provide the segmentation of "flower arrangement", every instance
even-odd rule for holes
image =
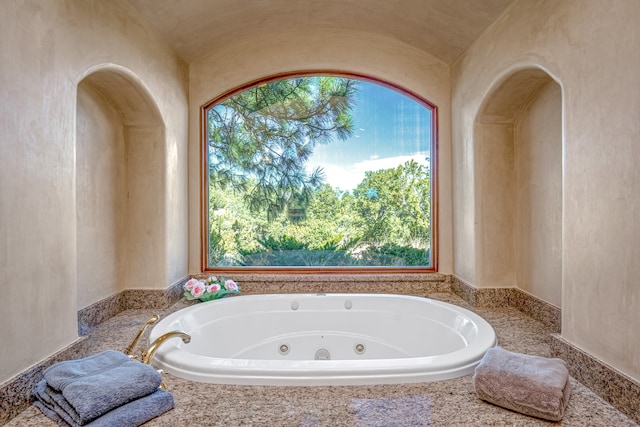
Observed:
[[[227,295],[240,293],[240,288],[236,282],[232,280],[223,278],[224,277],[218,278],[215,276],[211,276],[205,279],[198,279],[192,278],[184,284],[184,295],[187,300],[193,300],[198,299],[202,301],[208,301],[221,298]]]

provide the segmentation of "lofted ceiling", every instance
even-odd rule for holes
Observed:
[[[453,62],[514,0],[125,0],[158,30],[188,63],[204,58],[219,49],[242,39],[259,37],[263,34],[297,30],[312,31],[316,29],[348,29],[373,33],[395,39],[428,53],[447,63]]]

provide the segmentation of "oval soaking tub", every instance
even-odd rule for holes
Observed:
[[[454,378],[472,373],[487,349],[495,345],[496,337],[490,324],[473,312],[451,304],[415,296],[372,294],[279,294],[239,296],[194,305],[167,316],[154,327],[150,335],[150,342],[170,331],[181,330],[191,335],[191,341],[187,345],[177,338],[168,340],[155,352],[154,364],[175,376],[195,381],[224,384],[269,385],[340,385],[391,384],[434,381]]]

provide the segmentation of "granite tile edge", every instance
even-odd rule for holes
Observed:
[[[349,274],[236,274],[227,276],[239,283],[242,293],[246,295],[256,294],[277,293],[386,293],[416,295],[438,292],[450,292],[450,276],[440,273],[425,273],[423,274],[391,274],[383,275]],[[213,275],[213,273],[196,275],[193,277],[202,278]]]
[[[555,332],[559,333],[561,330],[561,309],[550,304],[532,295],[517,288],[476,288],[458,277],[452,274],[451,285],[451,291],[457,295],[474,307],[493,307],[510,306],[539,321],[549,328],[551,332]]]
[[[632,420],[640,424],[640,383],[576,346],[557,334],[551,334],[550,347],[552,357],[562,358],[566,363],[571,375]]]
[[[86,335],[92,328],[114,316],[125,309],[126,305],[125,297],[123,292],[118,293],[118,294],[110,296],[79,310],[77,314],[78,320],[78,335],[81,336]]]
[[[89,342],[86,336],[79,338],[68,346],[50,356],[0,385],[0,425],[4,425],[30,406],[32,402],[32,390],[36,383],[42,379],[42,374],[44,370],[55,363],[67,360],[82,358],[88,356],[89,346]]]
[[[78,336],[86,335],[92,328],[127,309],[158,309],[167,308],[179,300],[182,296],[182,285],[192,276],[186,276],[164,289],[133,289],[121,291],[117,294],[107,297],[78,311]]]
[[[273,273],[240,273],[218,274],[220,276],[228,277],[242,283],[250,283],[257,282],[262,283],[279,282],[292,284],[326,282],[336,283],[343,282],[353,282],[353,281],[370,283],[387,282],[445,282],[451,276],[443,273],[387,273],[383,274],[341,273],[328,273],[324,274],[318,273]],[[206,277],[217,274],[214,272],[208,272],[192,275],[197,278]]]
[[[122,292],[125,303],[125,309],[160,309],[167,308],[176,302],[182,297],[183,293],[182,289],[185,282],[191,278],[191,276],[187,276],[175,282],[165,289],[130,289]]]
[[[561,333],[562,316],[562,312],[561,308],[557,307],[522,290],[515,288],[512,297],[512,305],[525,314],[541,322],[550,329],[550,332],[555,333]]]
[[[451,282],[451,288],[453,292],[474,307],[495,307],[512,306],[514,301],[514,293],[518,290],[515,288],[477,288],[466,282],[453,274]]]

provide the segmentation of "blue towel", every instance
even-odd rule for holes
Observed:
[[[84,425],[120,406],[155,392],[161,382],[161,375],[152,367],[137,361],[130,360],[128,356],[116,351],[106,351],[84,359],[61,362],[50,367],[44,373],[45,388],[44,392],[40,389],[35,394],[44,400],[43,393],[56,403],[57,407],[62,408],[74,423],[78,425]]]
[[[76,412],[69,404],[61,393],[48,386],[45,380],[42,380],[35,385],[33,394],[35,398],[34,405],[41,409],[42,412],[50,418],[62,425],[79,425],[80,421]],[[60,420],[61,419],[66,422],[61,423]]]
[[[105,371],[121,365],[131,360],[128,356],[118,351],[108,350],[82,359],[74,360],[69,360],[57,363],[45,370],[43,374],[46,381],[49,386],[57,390],[61,390],[68,384],[74,380]]]
[[[137,399],[116,408],[110,411],[87,424],[78,424],[74,418],[67,412],[68,408],[60,407],[58,402],[65,399],[59,393],[47,386],[46,381],[43,380],[36,385],[34,393],[37,398],[34,402],[34,406],[38,407],[45,415],[61,426],[69,426],[76,427],[82,425],[92,427],[137,427],[162,414],[174,408],[174,402],[173,397],[169,392],[159,389],[149,395]]]

